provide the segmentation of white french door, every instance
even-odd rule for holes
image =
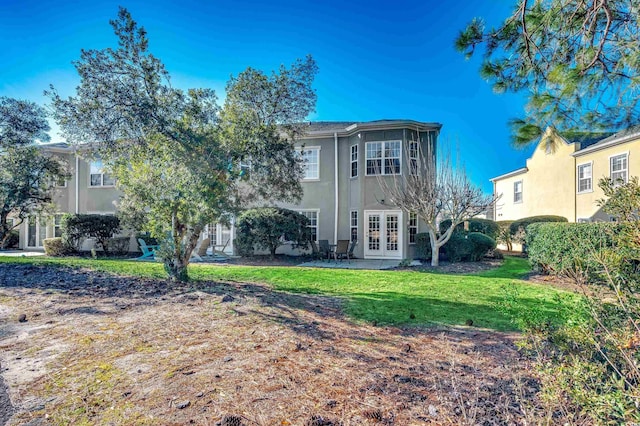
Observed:
[[[223,251],[228,254],[233,254],[233,223],[231,227],[229,227],[220,223],[208,224],[206,231],[210,240],[210,246],[217,250]]]
[[[364,254],[365,258],[382,258],[401,259],[403,254],[402,249],[403,234],[401,225],[402,215],[402,211],[365,211],[365,241]]]
[[[39,216],[29,216],[27,223],[27,247],[32,248],[43,248],[43,241],[46,237],[47,229],[47,222],[45,217]]]

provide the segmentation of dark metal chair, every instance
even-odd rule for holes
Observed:
[[[313,258],[321,260],[324,260],[325,255],[319,250],[318,246],[315,241],[312,240],[311,242],[312,254]]]
[[[331,252],[331,248],[328,240],[319,240],[319,251],[328,259],[330,258]]]

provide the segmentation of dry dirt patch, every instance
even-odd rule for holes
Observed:
[[[263,286],[208,283],[172,286],[166,281],[117,277],[102,273],[26,265],[0,265],[0,362],[16,412],[9,424],[243,424],[247,425],[472,424],[521,424],[525,416],[520,400],[535,401],[537,387],[515,349],[512,335],[467,329],[428,330],[381,327],[355,323],[342,316],[341,301],[335,298],[274,292]],[[28,321],[17,321],[22,313]]]

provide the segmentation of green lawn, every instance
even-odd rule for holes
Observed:
[[[500,268],[473,275],[460,275],[407,271],[379,271],[328,269],[292,267],[264,267],[196,264],[190,267],[190,274],[193,279],[268,284],[278,291],[334,296],[344,298],[347,315],[356,320],[375,322],[379,324],[427,326],[440,325],[464,325],[468,319],[473,320],[474,326],[504,331],[516,328],[506,316],[496,309],[495,304],[503,299],[505,286],[517,289],[522,307],[536,309],[552,318],[558,318],[558,306],[554,296],[563,292],[548,286],[528,283],[519,279],[530,270],[526,259],[507,257]],[[162,266],[156,263],[115,260],[101,260],[70,258],[20,258],[0,257],[0,263],[25,263],[80,267],[126,275],[162,278],[166,276]]]

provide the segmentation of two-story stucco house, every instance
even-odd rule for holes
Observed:
[[[382,120],[369,122],[311,122],[306,137],[295,143],[305,161],[305,176],[302,182],[304,194],[299,204],[276,203],[277,205],[302,212],[310,219],[312,231],[316,240],[325,239],[333,243],[340,239],[350,239],[359,241],[354,254],[361,258],[387,258],[398,259],[414,257],[413,245],[416,233],[420,232],[420,223],[415,215],[400,210],[391,204],[381,188],[379,179],[392,179],[408,171],[411,151],[408,144],[432,144],[434,151],[441,124],[402,120]],[[104,172],[99,161],[87,161],[71,147],[64,144],[50,144],[43,147],[68,161],[72,177],[59,188],[56,200],[60,214],[52,217],[31,217],[20,229],[20,248],[41,248],[44,238],[60,235],[60,218],[62,213],[88,213],[115,214],[119,193],[112,178]],[[220,224],[211,224],[206,231],[211,243],[232,253],[235,229]]]
[[[494,209],[494,220],[513,220],[536,215],[556,215],[565,217],[571,222],[609,221],[610,217],[602,212],[596,201],[604,197],[603,191],[598,187],[598,181],[604,177],[616,180],[628,181],[629,177],[640,175],[640,128],[634,128],[614,134],[602,135],[595,134],[571,139],[560,137],[553,146],[545,143],[543,137],[525,167],[493,178],[494,194],[501,196]]]

